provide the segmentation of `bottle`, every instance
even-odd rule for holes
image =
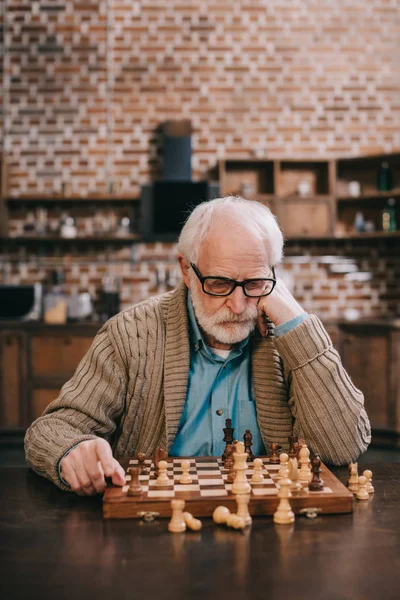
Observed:
[[[361,211],[357,211],[355,217],[354,223],[354,227],[355,231],[359,233],[365,231],[365,221],[363,213]]]
[[[382,214],[382,230],[388,232],[392,232],[397,230],[396,213],[396,207],[394,198],[390,198],[388,201],[388,205],[383,209]]]
[[[389,165],[388,161],[383,161],[378,171],[377,178],[377,187],[379,191],[388,191],[392,189],[393,185],[393,179],[392,172]]]
[[[53,270],[50,275],[50,285],[44,296],[43,307],[43,317],[45,322],[51,324],[61,324],[66,323],[67,317],[67,305],[68,307],[67,297],[63,290],[64,277],[62,271]]]

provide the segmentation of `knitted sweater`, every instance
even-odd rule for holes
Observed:
[[[30,467],[66,490],[58,475],[58,462],[70,448],[82,441],[103,437],[109,441],[117,458],[141,451],[150,456],[158,446],[170,448],[176,435],[185,403],[190,360],[188,321],[186,302],[187,287],[182,282],[174,291],[148,299],[123,311],[111,319],[101,328],[73,376],[63,387],[59,396],[29,428],[25,438],[26,459]],[[362,393],[355,387],[344,369],[327,333],[319,319],[313,314],[305,321],[281,337],[275,339],[271,322],[265,339],[256,332],[251,338],[252,374],[258,422],[266,448],[274,441],[287,448],[289,435],[302,436],[324,462],[340,465],[355,461],[370,443],[370,424],[364,408]]]

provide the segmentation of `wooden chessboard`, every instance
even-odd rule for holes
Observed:
[[[218,457],[201,457],[189,458],[192,483],[188,485],[179,484],[179,480],[182,473],[181,464],[182,458],[167,458],[170,484],[161,486],[157,484],[152,461],[147,459],[144,464],[149,474],[140,475],[140,481],[143,491],[140,496],[127,496],[130,476],[126,474],[126,483],[125,487],[108,486],[103,496],[103,517],[108,518],[140,518],[144,513],[153,512],[162,517],[171,517],[171,499],[180,498],[186,501],[185,509],[197,517],[211,517],[213,511],[217,506],[224,505],[232,512],[236,512],[236,502],[231,490],[232,484],[226,482],[227,475],[223,467],[223,461]],[[321,464],[321,476],[324,482],[324,490],[320,492],[302,492],[292,495],[290,501],[293,512],[298,513],[305,508],[317,508],[323,513],[352,513],[353,495],[329,470],[326,466]],[[249,507],[250,515],[272,515],[279,504],[277,478],[280,465],[270,465],[268,457],[261,457],[264,464],[264,479],[262,483],[250,482],[253,471],[251,463],[246,474],[252,488]],[[122,459],[120,463],[126,471],[130,466],[138,466],[138,461],[134,459]]]

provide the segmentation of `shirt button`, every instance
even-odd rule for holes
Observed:
[[[222,409],[218,409],[217,411],[216,409],[216,413],[218,416],[222,416],[223,415],[223,411]]]

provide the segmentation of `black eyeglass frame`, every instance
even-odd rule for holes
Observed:
[[[211,296],[220,297],[226,297],[232,294],[236,287],[241,287],[243,292],[246,297],[255,298],[265,297],[271,294],[276,284],[276,278],[275,271],[273,266],[271,267],[273,275],[273,278],[257,278],[247,279],[241,282],[235,280],[230,278],[219,276],[202,276],[200,272],[194,263],[190,263],[191,268],[192,268],[202,285],[203,292]],[[218,280],[228,282],[233,284],[233,288],[229,293],[223,294],[214,294],[210,292],[205,290],[204,283],[208,279]],[[259,295],[249,295],[245,289],[245,285],[255,281],[268,281],[272,282],[272,286],[271,290],[266,293]]]

